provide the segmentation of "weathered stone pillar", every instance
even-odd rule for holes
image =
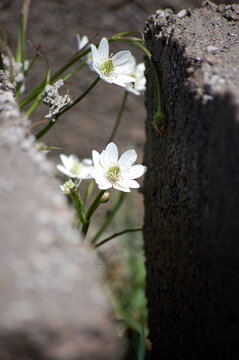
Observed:
[[[4,81],[4,73],[0,72],[0,85],[0,253],[0,360],[96,360],[117,359],[120,354],[110,311],[97,275],[98,269],[92,253],[83,244],[78,233],[73,227],[74,214],[68,207],[63,194],[59,192],[59,183],[54,177],[54,168],[35,147],[33,136],[28,136],[27,127],[31,124],[19,111],[10,88]]]
[[[159,72],[162,88],[163,107],[166,115],[166,135],[162,138],[152,125],[152,120],[157,108],[157,93],[152,68],[147,64],[147,81],[146,102],[147,112],[146,129],[147,137],[144,162],[148,167],[144,185],[145,201],[145,222],[144,229],[147,272],[147,293],[149,309],[150,338],[153,344],[152,359],[194,359],[238,359],[239,349],[239,300],[238,287],[239,265],[239,36],[239,6],[217,6],[206,2],[201,9],[181,13],[177,16],[168,11],[160,12],[148,19],[145,32],[147,45],[152,54]]]

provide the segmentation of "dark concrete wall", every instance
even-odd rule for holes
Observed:
[[[147,109],[145,157],[144,162],[148,167],[144,185],[145,201],[145,222],[144,229],[147,270],[147,292],[149,311],[150,338],[153,344],[152,359],[238,359],[238,340],[239,326],[238,322],[239,225],[239,76],[238,6],[228,7],[205,4],[203,8],[190,12],[182,19],[172,14],[166,19],[157,15],[150,17],[146,26],[145,35],[148,47],[152,54],[159,72],[162,85],[163,106],[166,117],[166,136],[161,137],[152,125],[152,120],[157,108],[157,97],[154,76],[151,66],[147,62],[147,78],[146,105]]]

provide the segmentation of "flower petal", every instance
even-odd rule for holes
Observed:
[[[95,45],[91,44],[91,52],[92,56],[93,66],[95,65],[100,66],[100,56],[97,49]]]
[[[61,153],[60,158],[65,168],[71,168],[72,164],[72,160],[67,156],[63,154],[62,155]]]
[[[87,166],[92,166],[93,164],[92,159],[91,159],[85,158],[87,159],[83,159],[82,163]]]
[[[92,153],[92,157],[95,169],[97,170],[95,171],[99,171],[103,169],[102,168],[100,164],[100,155],[97,151],[93,150]]]
[[[105,169],[109,167],[110,165],[110,161],[108,156],[108,152],[105,151],[107,150],[103,150],[100,156],[100,162],[101,166]]]
[[[147,168],[147,167],[142,165],[136,164],[138,165],[134,165],[128,169],[128,171],[124,173],[124,178],[133,179],[139,178],[140,177],[146,172]]]
[[[116,145],[112,142],[108,144],[105,150],[107,152],[108,156],[108,158],[111,164],[116,164],[118,161],[118,149]]]
[[[129,150],[125,152],[121,155],[121,156],[118,162],[122,171],[124,171],[130,168],[134,162],[135,162],[137,158],[137,154],[136,154],[135,150]]]
[[[124,64],[130,61],[131,60],[131,56],[132,56],[130,51],[121,51],[119,52],[112,57],[112,60],[115,66],[119,66]]]
[[[113,184],[113,187],[117,190],[125,192],[131,192],[130,188],[120,186],[119,184]]]
[[[123,179],[122,180],[118,182],[118,185],[123,187],[134,188],[139,188],[140,186],[138,182],[134,180],[128,179],[130,180]]]
[[[78,177],[74,174],[73,174],[67,169],[61,165],[57,165],[57,169],[63,173],[64,174],[71,178],[75,178]]]
[[[108,183],[108,185],[98,185],[99,189],[104,190],[106,190],[112,187],[112,184]]]
[[[103,37],[100,42],[98,49],[99,55],[102,60],[102,58],[104,59],[108,59],[109,55],[109,45],[108,40],[104,37]]]

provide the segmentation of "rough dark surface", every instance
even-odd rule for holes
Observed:
[[[0,234],[0,360],[103,360],[117,358],[120,354],[111,312],[97,274],[100,269],[100,263],[83,243],[73,225],[74,216],[72,210],[68,207],[63,194],[59,191],[59,183],[54,177],[54,168],[35,147],[33,136],[28,135],[27,128],[30,123],[19,111],[10,88],[0,73],[0,160],[1,164],[0,179],[0,217],[1,221]]]
[[[145,157],[144,162],[148,167],[144,185],[145,199],[145,224],[144,229],[147,266],[147,292],[149,311],[150,338],[153,344],[152,359],[238,359],[239,349],[238,337],[239,329],[238,314],[239,234],[239,69],[238,55],[239,51],[239,9],[237,5],[227,7],[204,3],[201,9],[190,11],[182,20],[173,14],[166,19],[155,14],[148,19],[145,32],[146,41],[158,68],[162,85],[163,106],[166,116],[166,136],[161,138],[152,125],[152,120],[157,108],[157,98],[154,77],[151,67],[147,63],[147,78],[146,105],[147,109]]]

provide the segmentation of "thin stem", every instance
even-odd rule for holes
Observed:
[[[106,218],[103,224],[96,234],[93,238],[92,240],[92,244],[95,244],[98,239],[102,234],[113,218],[117,212],[121,205],[124,199],[126,194],[122,192],[120,192],[118,199],[114,206],[112,210]]]
[[[83,205],[81,198],[78,192],[78,188],[76,191],[72,192],[73,197],[75,202],[75,207],[76,209],[81,222],[83,223],[81,224],[86,224],[87,222],[84,212]]]
[[[101,190],[91,205],[86,214],[86,218],[85,216],[87,222],[84,225],[83,223],[82,231],[85,236],[87,233],[90,222],[90,219],[93,214],[96,210],[100,204],[101,203],[100,201],[102,197],[105,192],[105,190]]]
[[[22,9],[20,17],[20,52],[22,67],[22,73],[25,78],[25,66],[26,46],[26,36],[27,20],[30,4],[30,0],[24,0]],[[18,86],[16,94],[16,98],[17,100],[20,94],[21,88],[23,84],[23,82]]]
[[[86,203],[88,199],[92,193],[93,190],[95,185],[95,181],[93,180],[91,180],[86,190],[85,197],[84,195],[83,203]]]
[[[152,58],[151,63],[152,63],[155,75],[156,83],[157,87],[158,101],[158,106],[157,113],[158,115],[163,117],[162,120],[163,122],[164,118],[164,115],[162,109],[162,105],[161,88],[160,83],[159,76],[156,65],[153,59]]]
[[[68,74],[64,77],[61,79],[64,81],[68,80],[70,78],[80,70],[87,65],[85,64],[87,63],[83,63],[81,64],[75,69],[70,73]]]
[[[123,99],[121,104],[119,112],[117,117],[116,122],[113,129],[111,134],[106,145],[112,141],[115,135],[121,120],[122,115],[125,108],[125,106],[129,92],[126,90],[124,93]]]
[[[50,79],[49,83],[51,84],[58,78],[70,67],[82,57],[86,55],[90,50],[85,50],[83,53],[82,51],[76,56],[75,56],[68,61],[68,63],[58,70]],[[40,82],[32,91],[20,104],[20,108],[21,108],[25,106],[35,98],[42,89],[44,86],[44,81]],[[87,66],[86,65],[85,61],[82,65],[82,67],[79,67],[78,71],[79,70],[85,66]]]
[[[62,115],[67,111],[69,110],[84,98],[96,85],[99,82],[100,78],[98,77],[86,90],[83,94],[82,94],[69,105],[67,105],[64,107],[56,114],[54,119],[49,121],[49,123],[39,132],[35,136],[37,140],[39,139],[49,131],[57,121],[61,115]]]
[[[137,228],[135,229],[127,229],[117,233],[115,233],[112,235],[101,241],[94,246],[94,248],[97,248],[101,246],[112,239],[119,236],[124,234],[127,233],[131,232],[142,231],[142,228]]]
[[[42,96],[44,92],[44,88],[38,95],[36,100],[33,104],[27,111],[26,113],[27,117],[31,117],[29,116],[34,112],[41,102],[42,100]],[[48,67],[45,77],[45,87],[48,83],[49,85],[50,73],[51,72],[49,68]]]

